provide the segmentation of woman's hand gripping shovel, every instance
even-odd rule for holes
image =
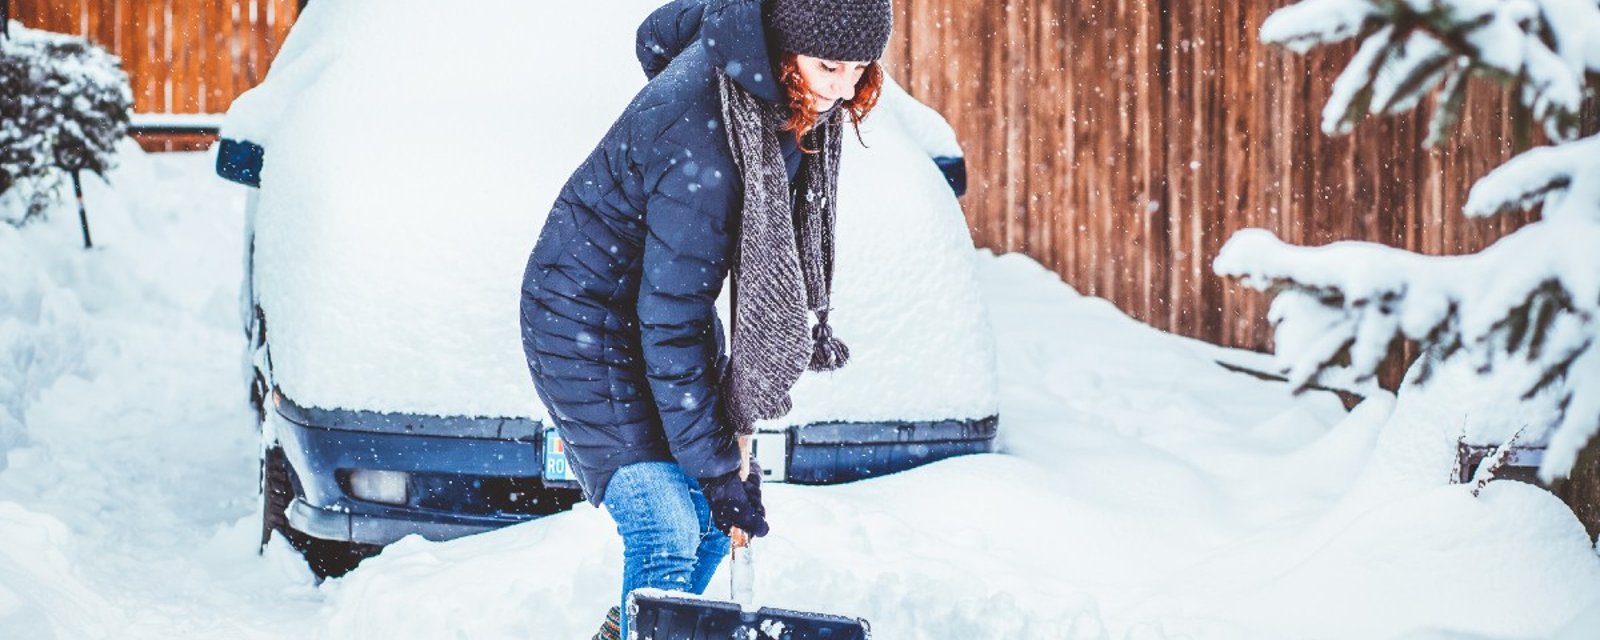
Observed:
[[[730,533],[732,544],[730,569],[733,603],[656,591],[637,591],[629,595],[630,637],[643,640],[869,640],[870,628],[864,619],[763,607],[756,608],[754,602],[754,559],[748,534],[735,527]],[[743,462],[740,478],[748,478],[750,471],[750,439],[743,436],[740,441]]]

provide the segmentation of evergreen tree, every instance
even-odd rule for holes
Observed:
[[[1550,443],[1539,475],[1548,482],[1565,476],[1600,427],[1600,182],[1600,136],[1580,137],[1582,102],[1592,98],[1600,65],[1600,8],[1595,0],[1304,0],[1274,12],[1262,26],[1261,39],[1299,52],[1355,38],[1362,42],[1335,82],[1321,125],[1330,136],[1348,133],[1365,116],[1406,112],[1435,96],[1428,144],[1436,145],[1451,135],[1464,107],[1468,80],[1476,76],[1511,87],[1520,109],[1553,143],[1522,153],[1479,180],[1472,188],[1463,213],[1481,217],[1542,206],[1541,219],[1468,256],[1429,257],[1370,243],[1344,242],[1317,248],[1290,246],[1263,229],[1244,230],[1229,240],[1213,266],[1218,273],[1276,294],[1271,306],[1278,360],[1299,389],[1335,376],[1370,385],[1381,362],[1401,337],[1418,341],[1426,356],[1409,372],[1408,384],[1426,384],[1436,363],[1462,359],[1528,397],[1557,393],[1560,410],[1542,430]]]
[[[10,37],[0,39],[0,202],[20,202],[21,213],[8,215],[0,210],[0,219],[19,225],[41,214],[58,194],[64,178],[74,172],[89,171],[102,175],[113,166],[116,144],[126,135],[132,99],[128,81],[115,56],[81,38],[13,27]]]

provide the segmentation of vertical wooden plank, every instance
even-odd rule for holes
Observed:
[[[131,15],[128,0],[110,0],[110,21],[114,30],[115,50],[118,58],[122,59],[122,70],[128,74],[128,87],[135,97],[139,92],[139,82],[138,67],[139,57],[133,47],[133,36],[136,23]]]
[[[183,11],[179,3],[184,0],[162,0],[163,8],[161,41],[162,53],[165,64],[161,65],[161,81],[164,100],[164,113],[179,113],[183,108],[184,93],[181,84],[184,70],[182,45]]]
[[[61,0],[43,0],[35,5],[35,12],[33,17],[37,21],[33,24],[34,28],[55,32],[61,31],[64,27],[62,19],[64,15],[61,8]]]
[[[128,71],[127,60],[121,45],[122,26],[118,20],[120,4],[117,0],[86,0],[89,13],[88,18],[89,33],[94,41],[118,59],[119,65],[124,72]]]
[[[189,71],[192,75],[193,85],[189,88],[191,108],[190,113],[207,113],[211,83],[209,74],[210,60],[213,56],[211,43],[213,36],[209,18],[214,9],[212,0],[184,0],[191,15],[186,22],[189,26],[189,33],[184,37],[185,47],[191,57]]]
[[[910,80],[910,44],[915,34],[910,30],[912,26],[908,16],[909,6],[916,0],[902,0],[892,3],[891,7],[894,22],[892,35],[884,56],[880,61],[884,69],[888,73],[909,91],[911,87]]]
[[[1117,72],[1116,93],[1119,127],[1119,137],[1116,179],[1110,186],[1108,204],[1117,223],[1114,228],[1121,240],[1118,244],[1119,279],[1120,299],[1130,313],[1138,317],[1149,317],[1149,276],[1141,255],[1146,242],[1144,235],[1145,222],[1148,212],[1140,203],[1138,168],[1140,150],[1137,145],[1140,119],[1137,85],[1142,82],[1141,71],[1137,67],[1137,31],[1129,27],[1138,23],[1134,13],[1137,0],[1118,0],[1114,6],[1113,21],[1121,26],[1117,31],[1114,68]]]
[[[1019,35],[1028,45],[1027,65],[1030,69],[1028,78],[1018,96],[1024,104],[1026,119],[1021,126],[1023,148],[1019,153],[1024,173],[1022,196],[1026,211],[1023,215],[1026,234],[1023,242],[1038,259],[1050,269],[1057,258],[1048,243],[1050,225],[1046,211],[1054,208],[1049,203],[1055,191],[1050,183],[1052,158],[1050,132],[1041,124],[1056,108],[1053,102],[1056,95],[1052,88],[1053,73],[1051,69],[1054,45],[1049,33],[1052,10],[1048,3],[1035,0],[1026,0],[1027,11],[1024,23],[1018,26]]]
[[[205,96],[206,92],[205,60],[209,50],[208,43],[208,34],[205,28],[206,7],[212,0],[180,0],[185,12],[185,29],[179,42],[185,53],[184,72],[187,78],[185,113],[204,113]]]
[[[145,50],[144,83],[147,94],[147,101],[141,110],[145,112],[157,113],[166,111],[166,93],[163,79],[164,69],[171,63],[164,50],[165,26],[165,0],[148,0],[142,4],[145,10]]]
[[[1207,197],[1205,160],[1208,149],[1206,145],[1207,109],[1202,43],[1206,24],[1215,6],[1201,6],[1197,3],[1184,3],[1182,10],[1185,30],[1183,39],[1176,43],[1183,57],[1183,85],[1185,93],[1184,133],[1181,171],[1183,175],[1187,208],[1185,214],[1184,239],[1178,264],[1184,286],[1184,295],[1189,302],[1185,307],[1181,330],[1196,335],[1202,323],[1201,288],[1198,265],[1205,231]]]
[[[285,40],[298,12],[298,0],[272,0],[277,4],[273,16],[272,44],[270,50],[270,55],[274,58]]]
[[[1169,317],[1176,302],[1168,294],[1172,279],[1168,265],[1171,212],[1167,198],[1165,173],[1161,170],[1166,161],[1166,100],[1165,87],[1171,81],[1161,60],[1164,5],[1157,0],[1143,0],[1138,3],[1137,67],[1142,77],[1134,79],[1142,114],[1138,139],[1141,183],[1138,188],[1143,209],[1144,238],[1143,259],[1147,282],[1145,296],[1149,302],[1141,319],[1156,322]]]
[[[251,64],[252,40],[251,31],[252,25],[251,18],[253,13],[249,11],[249,0],[227,0],[229,6],[230,18],[236,36],[230,44],[230,56],[234,70],[234,84],[241,92],[255,84]]]
[[[114,52],[123,59],[123,69],[131,74],[129,55],[133,22],[129,10],[129,0],[109,0],[110,9],[107,15],[113,31]]]
[[[161,113],[175,113],[178,106],[175,93],[174,80],[178,72],[176,38],[181,18],[176,15],[174,4],[177,0],[156,0],[160,6],[159,25],[159,52],[161,63],[153,67],[157,73],[157,79],[161,102]]]
[[[205,50],[204,45],[204,34],[202,30],[203,4],[207,0],[174,0],[183,13],[182,28],[174,47],[182,51],[183,98],[178,111],[182,113],[202,113],[202,98],[204,90],[204,79],[201,72]]]
[[[1203,146],[1198,154],[1200,165],[1194,169],[1200,176],[1203,195],[1196,249],[1192,261],[1193,276],[1199,284],[1199,330],[1200,335],[1219,336],[1222,330],[1222,306],[1221,281],[1211,274],[1209,266],[1219,249],[1224,234],[1227,209],[1223,195],[1228,166],[1226,128],[1226,111],[1228,103],[1221,88],[1223,79],[1230,74],[1222,54],[1222,29],[1232,18],[1237,3],[1223,3],[1221,7],[1206,11],[1200,38],[1196,43],[1202,66],[1198,71],[1204,87],[1203,126],[1200,131]]]
[[[246,84],[252,86],[260,81],[264,76],[268,59],[266,54],[267,46],[266,39],[267,21],[265,16],[267,0],[249,0],[243,8],[247,13],[249,28],[247,41],[248,45],[248,62],[247,67],[249,71]]]
[[[1228,230],[1249,226],[1249,209],[1254,203],[1251,184],[1245,179],[1245,170],[1250,165],[1248,121],[1255,100],[1248,83],[1249,67],[1238,63],[1249,50],[1241,25],[1244,18],[1243,7],[1236,4],[1225,6],[1223,18],[1213,33],[1215,40],[1210,46],[1216,52],[1214,73],[1220,97],[1218,161],[1222,164],[1219,171],[1220,190],[1217,195],[1219,210],[1210,233],[1207,254],[1203,260],[1203,273],[1215,289],[1216,340],[1224,343],[1233,332],[1237,317],[1237,306],[1244,301],[1229,294],[1225,282],[1212,274],[1210,266]]]
[[[169,111],[173,113],[194,113],[195,107],[193,63],[192,36],[193,0],[167,0],[170,8],[167,45],[171,56],[170,92],[171,96]]]
[[[1114,51],[1108,32],[1114,29],[1104,5],[1093,3],[1086,7],[1085,22],[1086,47],[1084,51],[1087,63],[1080,98],[1084,111],[1079,126],[1088,143],[1084,149],[1088,154],[1082,159],[1080,175],[1084,185],[1080,202],[1086,215],[1090,272],[1085,283],[1087,293],[1107,298],[1114,294],[1114,274],[1117,266],[1115,253],[1111,247],[1114,236],[1110,228],[1113,223],[1103,197],[1114,170],[1115,154],[1114,143],[1117,113],[1113,94],[1109,90],[1107,73],[1092,73],[1094,69],[1106,70]]]
[[[137,29],[139,23],[136,19],[132,0],[114,0],[114,8],[113,19],[116,26],[117,55],[121,58],[124,71],[128,73],[131,90],[137,101],[141,73],[139,67],[143,60],[135,46]]]
[[[1162,111],[1165,136],[1161,143],[1163,147],[1159,168],[1165,177],[1163,199],[1168,217],[1167,236],[1160,259],[1167,274],[1167,287],[1163,294],[1171,302],[1166,317],[1156,320],[1156,325],[1171,330],[1176,330],[1191,299],[1185,292],[1181,266],[1185,224],[1184,217],[1188,211],[1187,199],[1184,195],[1183,159],[1186,153],[1183,143],[1187,130],[1185,126],[1186,102],[1184,98],[1184,78],[1179,43],[1182,37],[1181,0],[1160,0],[1160,38],[1157,45],[1164,84],[1161,89]]]
[[[54,0],[18,0],[12,5],[13,19],[19,21],[29,28],[48,30],[50,28],[49,17],[54,13],[51,9],[51,5]]]
[[[1109,154],[1105,147],[1107,136],[1096,134],[1104,128],[1107,116],[1103,107],[1105,93],[1100,84],[1104,75],[1092,72],[1102,66],[1105,49],[1105,20],[1098,4],[1079,5],[1078,70],[1074,78],[1077,88],[1074,109],[1075,133],[1082,141],[1075,164],[1078,187],[1074,204],[1081,213],[1079,232],[1084,260],[1082,277],[1077,284],[1079,291],[1087,295],[1103,296],[1107,293],[1106,277],[1111,257],[1105,251],[1105,214],[1098,209],[1098,200],[1095,196],[1102,186],[1104,162]]]
[[[242,89],[254,85],[253,42],[254,14],[251,8],[251,0],[225,0],[229,5],[230,16],[236,34],[231,46],[231,51],[235,72],[234,84]]]
[[[225,95],[226,88],[232,88],[225,62],[226,58],[226,37],[227,29],[224,19],[225,2],[212,1],[203,3],[204,9],[201,22],[203,45],[203,54],[201,60],[201,75],[203,82],[201,105],[201,111],[205,113],[220,113],[225,112],[228,99]]]
[[[1029,44],[1021,37],[1029,0],[1000,0],[1004,10],[996,24],[995,36],[1001,40],[990,45],[1000,50],[997,62],[1000,68],[1011,70],[1000,77],[1004,80],[995,84],[1000,93],[999,126],[1003,131],[1005,177],[1002,204],[1004,208],[1003,242],[1008,251],[1029,251],[1025,242],[1027,209],[1021,194],[1026,187],[1023,161],[1026,154],[1023,130],[1026,125],[1026,111],[1021,94],[1026,74]]]
[[[36,28],[39,24],[36,14],[38,10],[38,3],[42,0],[9,0],[9,19],[31,28]]]
[[[133,86],[135,97],[135,111],[143,113],[158,111],[155,91],[154,74],[149,67],[159,64],[159,60],[154,54],[155,10],[158,4],[154,2],[139,2],[130,0],[131,18],[135,24],[130,52],[136,59]]]
[[[146,39],[141,32],[145,25],[140,5],[133,0],[118,0],[118,21],[123,25],[120,37],[124,68],[128,70],[135,111],[142,112],[147,101],[144,95],[144,80],[146,76],[142,68],[147,60],[143,50]]]
[[[81,22],[82,14],[82,7],[79,0],[53,0],[55,14],[52,18],[52,31],[78,35],[82,34]]]
[[[987,142],[986,154],[991,158],[995,169],[990,177],[990,188],[986,195],[986,200],[994,213],[988,233],[993,243],[1007,251],[1018,249],[1010,241],[1009,229],[1013,214],[1009,200],[1013,167],[1009,155],[1009,131],[1006,125],[1008,101],[1007,83],[1012,76],[1007,65],[1006,27],[1007,13],[1010,5],[1004,1],[992,5],[999,11],[983,11],[982,16],[985,44],[982,68],[988,95],[979,101],[986,121],[993,123],[993,131]]]
[[[250,87],[239,83],[239,60],[238,56],[240,32],[235,12],[238,0],[220,0],[216,3],[219,9],[218,15],[220,44],[217,54],[220,67],[219,83],[224,95],[217,111],[226,112],[235,98]]]
[[[81,0],[84,17],[85,34],[89,39],[115,55],[115,31],[105,14],[114,7],[110,0]]]
[[[1108,24],[1118,25],[1114,37],[1107,36],[1103,67],[1111,72],[1102,82],[1113,135],[1108,139],[1105,180],[1099,194],[1100,206],[1096,208],[1104,215],[1107,242],[1105,248],[1111,257],[1112,267],[1107,275],[1108,286],[1107,297],[1135,314],[1139,308],[1134,302],[1143,283],[1137,283],[1131,259],[1133,252],[1131,243],[1137,240],[1131,230],[1130,218],[1134,215],[1127,206],[1127,183],[1129,162],[1132,157],[1128,143],[1132,137],[1132,122],[1126,86],[1129,81],[1126,40],[1123,30],[1123,0],[1111,0],[1100,5]]]
[[[1058,8],[1062,32],[1060,47],[1062,57],[1058,80],[1061,112],[1044,126],[1057,127],[1062,131],[1062,145],[1059,168],[1054,179],[1060,192],[1054,203],[1058,208],[1055,213],[1056,234],[1059,239],[1061,261],[1056,269],[1067,282],[1082,291],[1085,278],[1085,261],[1082,257],[1083,234],[1080,221],[1085,212],[1077,205],[1081,181],[1077,179],[1079,156],[1077,126],[1079,110],[1075,66],[1082,55],[1080,9],[1076,2],[1060,2]]]
[[[973,77],[962,83],[954,73],[962,70],[958,64],[947,65],[943,81],[960,104],[971,105],[969,116],[974,123],[989,123],[989,130],[976,138],[977,156],[982,166],[978,173],[976,200],[985,213],[984,224],[979,230],[983,242],[1003,252],[1010,249],[1005,240],[1006,209],[1005,202],[1007,159],[1005,155],[1001,93],[1007,75],[1000,58],[1004,5],[975,6],[951,3],[951,21],[945,24],[941,33],[942,44],[955,45],[952,36],[956,25],[977,24],[981,35],[975,41],[981,43],[972,67]]]

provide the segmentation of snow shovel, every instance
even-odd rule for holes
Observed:
[[[648,640],[870,640],[870,627],[864,619],[763,607],[753,610],[754,565],[748,534],[736,528],[731,531],[732,545],[730,570],[734,603],[647,591],[633,592],[629,597],[630,638]],[[740,477],[748,477],[749,471],[749,438],[740,438],[744,462]]]

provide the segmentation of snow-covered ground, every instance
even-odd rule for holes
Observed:
[[[1578,523],[1553,496],[1526,484],[1494,482],[1478,497],[1446,482],[1461,422],[1492,413],[1494,395],[1457,370],[1428,392],[1373,398],[1348,413],[1330,395],[1289,396],[1283,386],[1228,372],[1211,363],[1218,349],[1141,326],[1102,300],[1079,296],[1031,259],[983,254],[978,262],[1000,356],[1002,453],[949,460],[890,477],[833,487],[770,486],[767,494],[774,534],[759,542],[758,598],[766,604],[866,617],[883,639],[1063,638],[1487,638],[1600,637],[1600,562]],[[243,191],[212,176],[208,154],[145,155],[129,149],[109,188],[91,178],[88,195],[97,250],[81,251],[75,211],[63,205],[45,222],[19,230],[0,224],[0,638],[581,638],[593,633],[619,582],[620,544],[605,513],[591,507],[447,544],[405,539],[345,578],[316,585],[281,540],[257,556],[256,446],[239,367],[242,336],[237,312]]]

